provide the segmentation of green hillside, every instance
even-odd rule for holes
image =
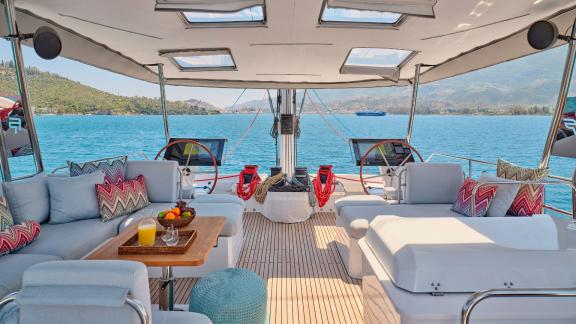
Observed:
[[[147,115],[160,114],[160,104],[158,99],[143,97],[128,97],[115,95],[90,87],[55,74],[41,71],[33,66],[26,70],[31,101],[36,113],[67,114],[143,114]],[[204,102],[192,99],[187,101],[168,101],[167,106],[170,114],[193,114],[202,115],[219,113],[216,107]],[[2,63],[0,65],[0,94],[18,95],[17,83],[12,62]]]

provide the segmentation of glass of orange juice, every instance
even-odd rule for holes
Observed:
[[[138,242],[140,246],[153,246],[155,242],[156,234],[156,223],[153,218],[146,218],[138,223]]]

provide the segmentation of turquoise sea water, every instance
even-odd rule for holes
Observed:
[[[538,166],[550,122],[550,117],[534,116],[416,116],[412,143],[426,159],[432,152],[442,152],[493,161],[500,157],[525,166]],[[48,171],[65,164],[67,160],[82,161],[142,151],[152,158],[165,141],[161,116],[36,116],[36,122],[45,166]],[[408,116],[362,117],[351,115],[324,116],[314,115],[302,115],[301,136],[298,142],[298,164],[309,168],[314,173],[320,164],[333,164],[337,173],[358,173],[358,168],[353,163],[348,144],[333,132],[326,124],[324,118],[345,137],[400,138],[405,136],[408,120]],[[269,135],[273,115],[264,114],[259,116],[250,132],[236,150],[231,152],[255,115],[181,116],[170,116],[170,125],[172,137],[224,137],[228,139],[228,153],[233,153],[221,168],[224,173],[236,173],[246,164],[258,164],[264,170],[275,164],[274,154],[275,150],[274,141]],[[548,202],[566,209],[571,208],[569,190],[562,188],[550,188],[547,192]],[[552,158],[551,169],[553,174],[570,177],[576,165],[576,160]],[[25,174],[33,170],[31,158],[16,158],[11,161],[14,174]],[[484,167],[476,167],[475,171],[494,169]]]

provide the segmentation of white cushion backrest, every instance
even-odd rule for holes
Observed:
[[[405,202],[409,204],[452,204],[456,199],[460,188],[464,180],[464,174],[462,168],[459,164],[449,163],[410,163],[406,165],[406,179]]]
[[[140,175],[144,175],[149,200],[153,203],[162,203],[175,202],[178,198],[178,194],[180,178],[180,173],[178,169],[178,163],[175,161],[135,160],[137,161],[128,161],[126,169],[126,179],[133,179]]]

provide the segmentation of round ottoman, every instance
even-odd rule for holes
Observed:
[[[190,295],[189,311],[203,314],[209,317],[214,324],[235,323],[258,324],[262,324],[266,322],[267,303],[267,294],[264,281],[255,273],[248,270],[236,268],[230,268],[224,270],[213,272],[200,279],[193,288]]]

